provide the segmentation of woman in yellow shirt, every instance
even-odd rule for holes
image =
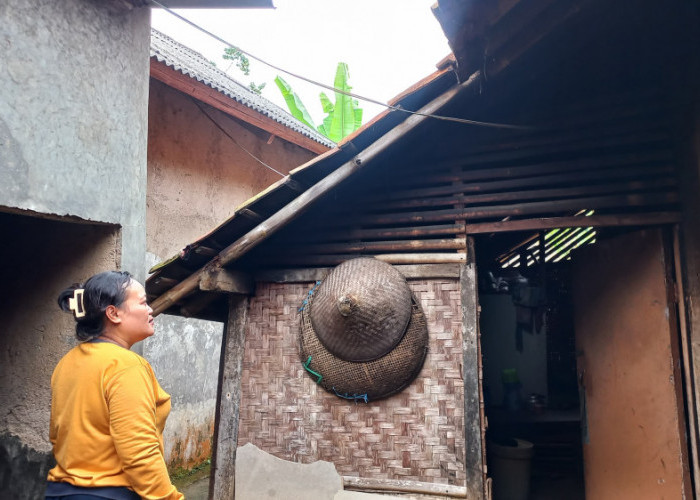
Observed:
[[[109,271],[92,276],[84,285],[72,285],[58,297],[59,306],[65,311],[72,311],[76,321],[76,334],[81,343],[72,349],[60,360],[53,373],[51,381],[52,394],[50,432],[56,466],[49,471],[46,495],[47,500],[86,500],[91,499],[136,500],[140,499],[179,500],[185,499],[171,483],[164,462],[162,433],[170,407],[170,397],[160,386],[150,365],[145,359],[129,350],[133,344],[154,334],[152,310],[148,305],[144,288],[126,272]]]

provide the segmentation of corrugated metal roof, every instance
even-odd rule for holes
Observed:
[[[250,108],[299,133],[327,147],[333,148],[336,144],[315,130],[299,121],[287,112],[263,97],[256,94],[215,66],[201,54],[185,46],[157,30],[151,29],[151,35],[150,56],[185,75],[195,79]]]

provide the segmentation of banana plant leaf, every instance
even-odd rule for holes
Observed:
[[[313,120],[299,97],[292,89],[287,82],[283,80],[279,75],[274,80],[274,81],[282,94],[289,109],[291,114],[296,118],[316,130],[317,128],[313,121]]]
[[[333,104],[324,92],[321,92],[319,96],[322,106],[323,112],[328,114],[324,119],[322,124],[318,127],[318,131],[327,137],[330,137],[330,129],[333,116],[334,108]]]
[[[343,138],[351,133],[359,127],[356,126],[357,116],[355,111],[357,102],[349,96],[335,91],[335,105],[333,111],[328,137],[335,142],[339,142]],[[348,82],[349,76],[349,72],[347,64],[342,62],[338,64],[334,81],[334,87],[339,90],[346,92],[350,92],[352,88]]]

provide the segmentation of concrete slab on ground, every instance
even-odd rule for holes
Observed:
[[[261,450],[249,443],[237,449],[236,460],[235,494],[236,500],[333,500],[337,492],[342,491],[344,482],[331,462],[318,461],[310,464],[303,464],[282,460]]]

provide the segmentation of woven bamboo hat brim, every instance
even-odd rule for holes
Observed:
[[[323,283],[312,290],[300,309],[301,319],[299,343],[301,360],[306,370],[322,387],[342,398],[366,402],[390,396],[403,390],[419,374],[428,351],[428,332],[426,320],[420,306],[415,300],[407,286],[410,304],[408,323],[397,344],[386,354],[376,359],[365,362],[352,362],[337,356],[323,345],[311,321],[314,309],[317,305],[318,293]]]
[[[335,356],[346,361],[365,362],[380,358],[392,350],[403,337],[411,316],[411,292],[403,276],[391,265],[372,258],[357,258],[345,262],[334,268],[314,293],[314,301],[309,313],[312,326],[321,343]]]

